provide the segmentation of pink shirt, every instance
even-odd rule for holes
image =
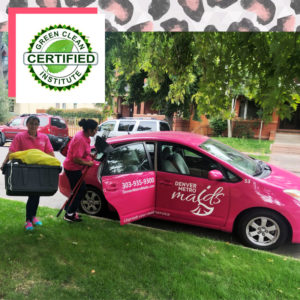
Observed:
[[[72,160],[77,157],[82,158],[82,159],[87,161],[91,161],[92,159],[90,155],[91,151],[90,140],[90,138],[85,136],[83,131],[77,132],[71,141],[68,149],[67,156],[63,164],[64,168],[70,171],[81,170],[85,167],[85,166],[77,164]]]
[[[42,133],[37,132],[37,136],[35,137],[29,135],[27,131],[26,132],[22,132],[17,134],[13,140],[9,149],[10,152],[14,152],[27,150],[32,149],[38,149],[46,153],[48,153],[53,152],[53,148],[47,135]]]

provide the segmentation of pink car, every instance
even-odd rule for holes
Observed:
[[[85,178],[88,188],[85,198],[81,202],[81,207],[84,212],[93,215],[103,215],[107,209],[113,209],[117,211],[122,225],[148,216],[205,227],[217,229],[228,232],[236,232],[244,244],[251,247],[261,249],[273,249],[290,239],[294,243],[300,243],[300,178],[291,173],[249,157],[221,143],[207,137],[184,132],[156,132],[137,134],[108,139],[107,142],[114,147],[114,151],[102,157],[88,172]],[[71,195],[67,177],[63,173],[60,177],[60,191],[67,196]]]

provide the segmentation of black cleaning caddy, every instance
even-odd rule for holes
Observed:
[[[16,196],[27,196],[34,195],[47,196],[51,196],[55,194],[58,189],[58,184],[59,174],[62,169],[60,166],[54,166],[30,164],[26,164],[18,162],[13,160],[4,166],[3,172],[5,176],[5,186],[7,195]]]

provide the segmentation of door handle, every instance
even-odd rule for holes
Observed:
[[[117,188],[116,184],[111,184],[107,186],[106,189],[108,191],[116,191],[117,189]]]
[[[163,185],[172,186],[172,182],[171,181],[163,180],[158,182]]]

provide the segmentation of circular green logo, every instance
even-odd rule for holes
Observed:
[[[66,91],[77,86],[85,80],[89,73],[93,65],[98,64],[98,57],[97,53],[93,52],[90,44],[87,38],[78,30],[69,26],[55,25],[46,28],[37,34],[32,41],[28,50],[28,52],[24,53],[24,64],[28,66],[33,77],[43,86],[51,90],[60,91]]]

